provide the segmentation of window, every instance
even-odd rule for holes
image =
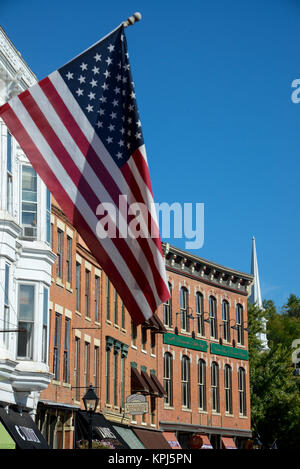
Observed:
[[[187,356],[183,356],[182,361],[182,406],[188,408],[190,408],[190,360]]]
[[[244,345],[244,338],[243,319],[243,308],[241,304],[237,304],[236,309],[236,317],[237,337],[237,343],[240,345]]]
[[[67,237],[67,243],[66,262],[66,281],[70,286],[72,283],[72,238],[68,236]]]
[[[49,293],[47,288],[44,288],[43,310],[43,319],[42,340],[42,361],[47,364],[48,358],[48,345],[47,347],[48,341],[48,297]]]
[[[225,365],[224,372],[224,379],[225,399],[225,412],[227,413],[232,414],[232,370],[230,366],[229,365]]]
[[[69,364],[70,344],[70,320],[69,318],[65,318],[65,326],[64,345],[63,366],[63,382],[65,383],[69,383]]]
[[[55,324],[54,339],[53,360],[53,370],[54,378],[55,380],[59,380],[60,356],[60,346],[61,326],[61,315],[57,313],[55,315]]]
[[[59,229],[57,231],[57,256],[56,273],[57,277],[62,280],[63,276],[63,231]]]
[[[238,383],[239,403],[239,414],[245,416],[246,414],[246,399],[245,380],[245,371],[243,368],[239,368],[238,375]]]
[[[155,425],[156,415],[156,402],[155,397],[151,396],[150,399],[150,424],[154,426]]]
[[[230,336],[229,317],[229,304],[228,302],[224,300],[222,303],[222,321],[223,337],[224,341],[230,342]]]
[[[204,410],[206,410],[206,364],[204,360],[200,359],[198,362],[198,389],[199,405],[199,409]]]
[[[51,196],[50,192],[46,187],[46,242],[50,244],[51,244],[51,227]]]
[[[23,227],[23,237],[32,239],[36,239],[37,233],[37,177],[36,173],[33,168],[29,166],[23,165],[22,168],[22,183],[21,212],[22,212],[21,219],[21,223]]]
[[[105,376],[106,388],[106,403],[109,403],[110,401],[110,380],[109,382],[110,374],[110,348],[107,347],[106,350],[106,372]]]
[[[113,359],[113,380],[114,398],[114,406],[117,406],[118,404],[118,392],[119,388],[118,381],[118,352],[117,354],[114,350]]]
[[[86,388],[88,388],[90,384],[90,344],[89,342],[85,342],[84,347],[84,384]]]
[[[163,314],[164,320],[164,324],[169,327],[171,328],[172,326],[172,301],[171,297],[167,300],[166,300],[163,306],[164,316]],[[172,294],[172,286],[169,282],[168,284],[171,296]]]
[[[75,396],[75,400],[79,402],[80,400],[80,349],[80,338],[76,337],[75,338],[75,347],[74,368],[74,380]]]
[[[155,355],[156,349],[155,351],[156,347],[156,333],[153,331],[151,331],[150,334],[150,341],[151,355]]]
[[[86,317],[90,317],[90,272],[89,270],[85,270],[85,315]]]
[[[108,277],[106,277],[106,317],[108,321],[110,318],[110,282]]]
[[[5,276],[4,297],[4,310],[3,329],[5,330],[9,329],[10,317],[10,311],[9,292],[9,288],[10,270],[10,266],[7,264],[5,264]],[[8,337],[9,337],[7,333],[2,334],[3,339],[3,343],[7,348],[8,346]]]
[[[203,336],[205,335],[204,328],[204,320],[203,301],[203,296],[201,293],[197,292],[196,297],[196,307],[197,327],[197,333]]]
[[[13,183],[12,172],[12,138],[11,134],[7,131],[7,193],[6,208],[9,213],[12,214],[13,204],[13,192],[12,187]]]
[[[34,318],[35,296],[35,287],[32,285],[19,285],[19,329],[23,328],[26,332],[18,334],[18,357],[33,360],[33,334]]]
[[[125,362],[126,354],[125,356],[122,352],[121,355],[121,366],[120,377],[121,383],[120,382],[121,391],[121,408],[124,408],[125,392]]]
[[[123,301],[122,300],[121,307],[121,325],[122,329],[125,329],[125,309]]]
[[[217,329],[217,304],[216,299],[212,296],[210,296],[209,301],[209,307],[210,327],[210,334],[211,338],[217,339],[218,338]]]
[[[147,330],[143,325],[141,328],[141,349],[144,351],[146,351],[147,337]]]
[[[114,289],[114,323],[117,324],[118,324],[118,297],[116,289]]]
[[[211,369],[211,381],[212,401],[212,411],[217,412],[219,412],[219,367],[217,363],[213,361]]]
[[[188,290],[184,287],[182,287],[180,291],[180,309],[181,329],[184,331],[188,332],[189,330],[188,310]]]
[[[81,309],[81,265],[80,263],[76,263],[76,309],[79,313]]]
[[[100,364],[99,357],[100,357],[99,348],[100,347],[96,346],[94,348],[94,386],[96,390],[96,395],[97,393],[97,388],[99,388],[99,368]]]
[[[133,323],[135,322],[131,321],[131,345],[135,347],[136,347],[137,331],[137,326]]]
[[[95,321],[99,322],[99,314],[100,296],[100,278],[97,276],[95,276],[95,294],[94,298],[95,304]]]
[[[167,351],[164,355],[164,387],[166,394],[165,398],[164,400],[166,405],[172,406],[173,404],[173,362],[172,355],[168,352]]]

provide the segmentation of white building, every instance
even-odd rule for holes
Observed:
[[[47,355],[49,310],[48,305],[49,289],[51,282],[51,267],[55,258],[50,247],[50,196],[44,184],[34,171],[18,143],[10,134],[4,122],[0,119],[0,331],[0,406],[5,407],[14,405],[34,415],[40,391],[47,387],[52,377],[47,364]],[[36,78],[0,26],[0,106],[14,95],[18,94],[36,82]],[[25,332],[13,332],[24,328]]]

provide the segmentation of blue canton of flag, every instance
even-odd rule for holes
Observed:
[[[76,58],[58,70],[83,111],[118,166],[122,166],[137,148],[144,144],[141,126],[137,106],[133,80],[130,68],[126,37],[123,26],[110,35],[109,42],[105,41],[98,43]]]

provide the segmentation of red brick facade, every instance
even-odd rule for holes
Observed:
[[[120,298],[78,234],[53,200],[52,205],[52,248],[57,257],[53,270],[50,297],[49,350],[49,370],[55,375],[48,388],[41,393],[38,411],[38,424],[53,448],[72,448],[74,444],[74,413],[79,408],[83,408],[82,398],[88,385],[93,384],[100,400],[98,410],[109,420],[142,428],[173,431],[182,436],[184,445],[192,433],[204,433],[208,435],[227,435],[246,438],[250,430],[249,367],[247,357],[247,335],[245,331],[243,345],[237,343],[232,347],[233,334],[238,332],[230,327],[230,342],[220,345],[219,340],[222,335],[222,300],[228,300],[230,326],[236,323],[236,303],[243,306],[243,327],[247,326],[247,294],[251,278],[245,274],[236,273],[224,268],[214,268],[206,261],[201,274],[196,270],[200,263],[194,259],[192,268],[188,267],[190,263],[185,260],[182,268],[182,251],[169,249],[166,255],[166,266],[169,280],[172,286],[172,323],[166,326],[166,334],[155,328],[136,327],[136,339],[130,316],[123,306]],[[136,391],[132,378],[132,367],[148,379],[155,375],[163,386],[165,376],[164,353],[172,354],[172,378],[173,396],[171,405],[167,405],[163,394],[147,395],[149,414],[131,417],[124,413],[124,404],[128,396]],[[218,339],[210,339],[209,334],[210,323],[204,322],[206,332],[202,337],[197,333],[196,292],[202,292],[204,317],[208,319],[210,295],[216,298]],[[190,320],[190,332],[182,332],[180,325],[180,287],[186,287],[188,294],[188,313],[195,318]],[[204,409],[199,409],[198,386],[198,362],[201,358],[206,363],[206,405]],[[191,402],[184,406],[182,402],[182,360],[184,356],[189,357],[190,369],[189,389]],[[219,409],[216,413],[212,409],[211,362],[217,363],[219,370]],[[232,374],[232,413],[225,412],[224,371],[225,365],[230,365]],[[245,370],[245,415],[241,415],[239,407],[238,371],[241,367]],[[164,305],[157,311],[157,316],[164,322]],[[243,358],[232,358],[240,351],[244,353]],[[216,344],[217,348],[210,352],[212,344]]]

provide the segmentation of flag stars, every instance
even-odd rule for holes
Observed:
[[[111,124],[110,124],[108,128],[109,128],[110,132],[114,131],[115,130],[115,126]]]
[[[93,106],[89,104],[86,108],[88,112],[88,113],[93,112]]]
[[[114,45],[110,44],[107,49],[108,49],[110,53],[114,51],[115,47]]]
[[[90,92],[88,96],[90,100],[95,99],[95,93],[91,92]]]
[[[100,87],[102,87],[104,91],[109,89],[109,85],[105,83],[102,83],[104,84]]]
[[[111,76],[111,73],[107,70],[102,74],[105,75],[106,79]]]
[[[66,76],[68,80],[73,79],[73,76],[74,74],[70,72],[69,71],[66,75]]]
[[[103,123],[104,122],[98,121],[96,125],[97,125],[98,128],[102,128],[103,127]]]
[[[82,71],[87,70],[87,64],[86,63],[82,63],[80,66],[80,67]]]
[[[119,103],[115,98],[114,101],[112,103],[114,107],[118,106],[118,102]]]
[[[98,53],[96,53],[96,56],[95,54],[94,59],[97,61],[95,62],[101,61],[101,59],[102,55]]]
[[[118,143],[120,147],[124,146],[124,142],[125,144],[124,140],[121,139]]]
[[[115,119],[117,114],[114,112],[113,111],[110,115],[111,119]]]
[[[76,90],[76,92],[78,96],[78,97],[83,95],[83,90],[79,88]]]
[[[92,79],[90,83],[93,88],[96,86],[97,86],[97,81],[93,79]]]
[[[122,159],[123,157],[122,153],[120,152],[119,151],[116,155],[118,159]]]
[[[108,145],[109,144],[113,142],[113,138],[111,137],[107,137],[106,142],[107,140]]]
[[[80,75],[81,76],[77,79],[79,80],[80,84],[85,83],[86,78],[84,76]]]
[[[112,64],[113,62],[113,60],[109,57],[108,57],[105,62],[106,62],[108,66]]]
[[[94,74],[95,75],[99,74],[99,67],[94,66],[92,70]]]

